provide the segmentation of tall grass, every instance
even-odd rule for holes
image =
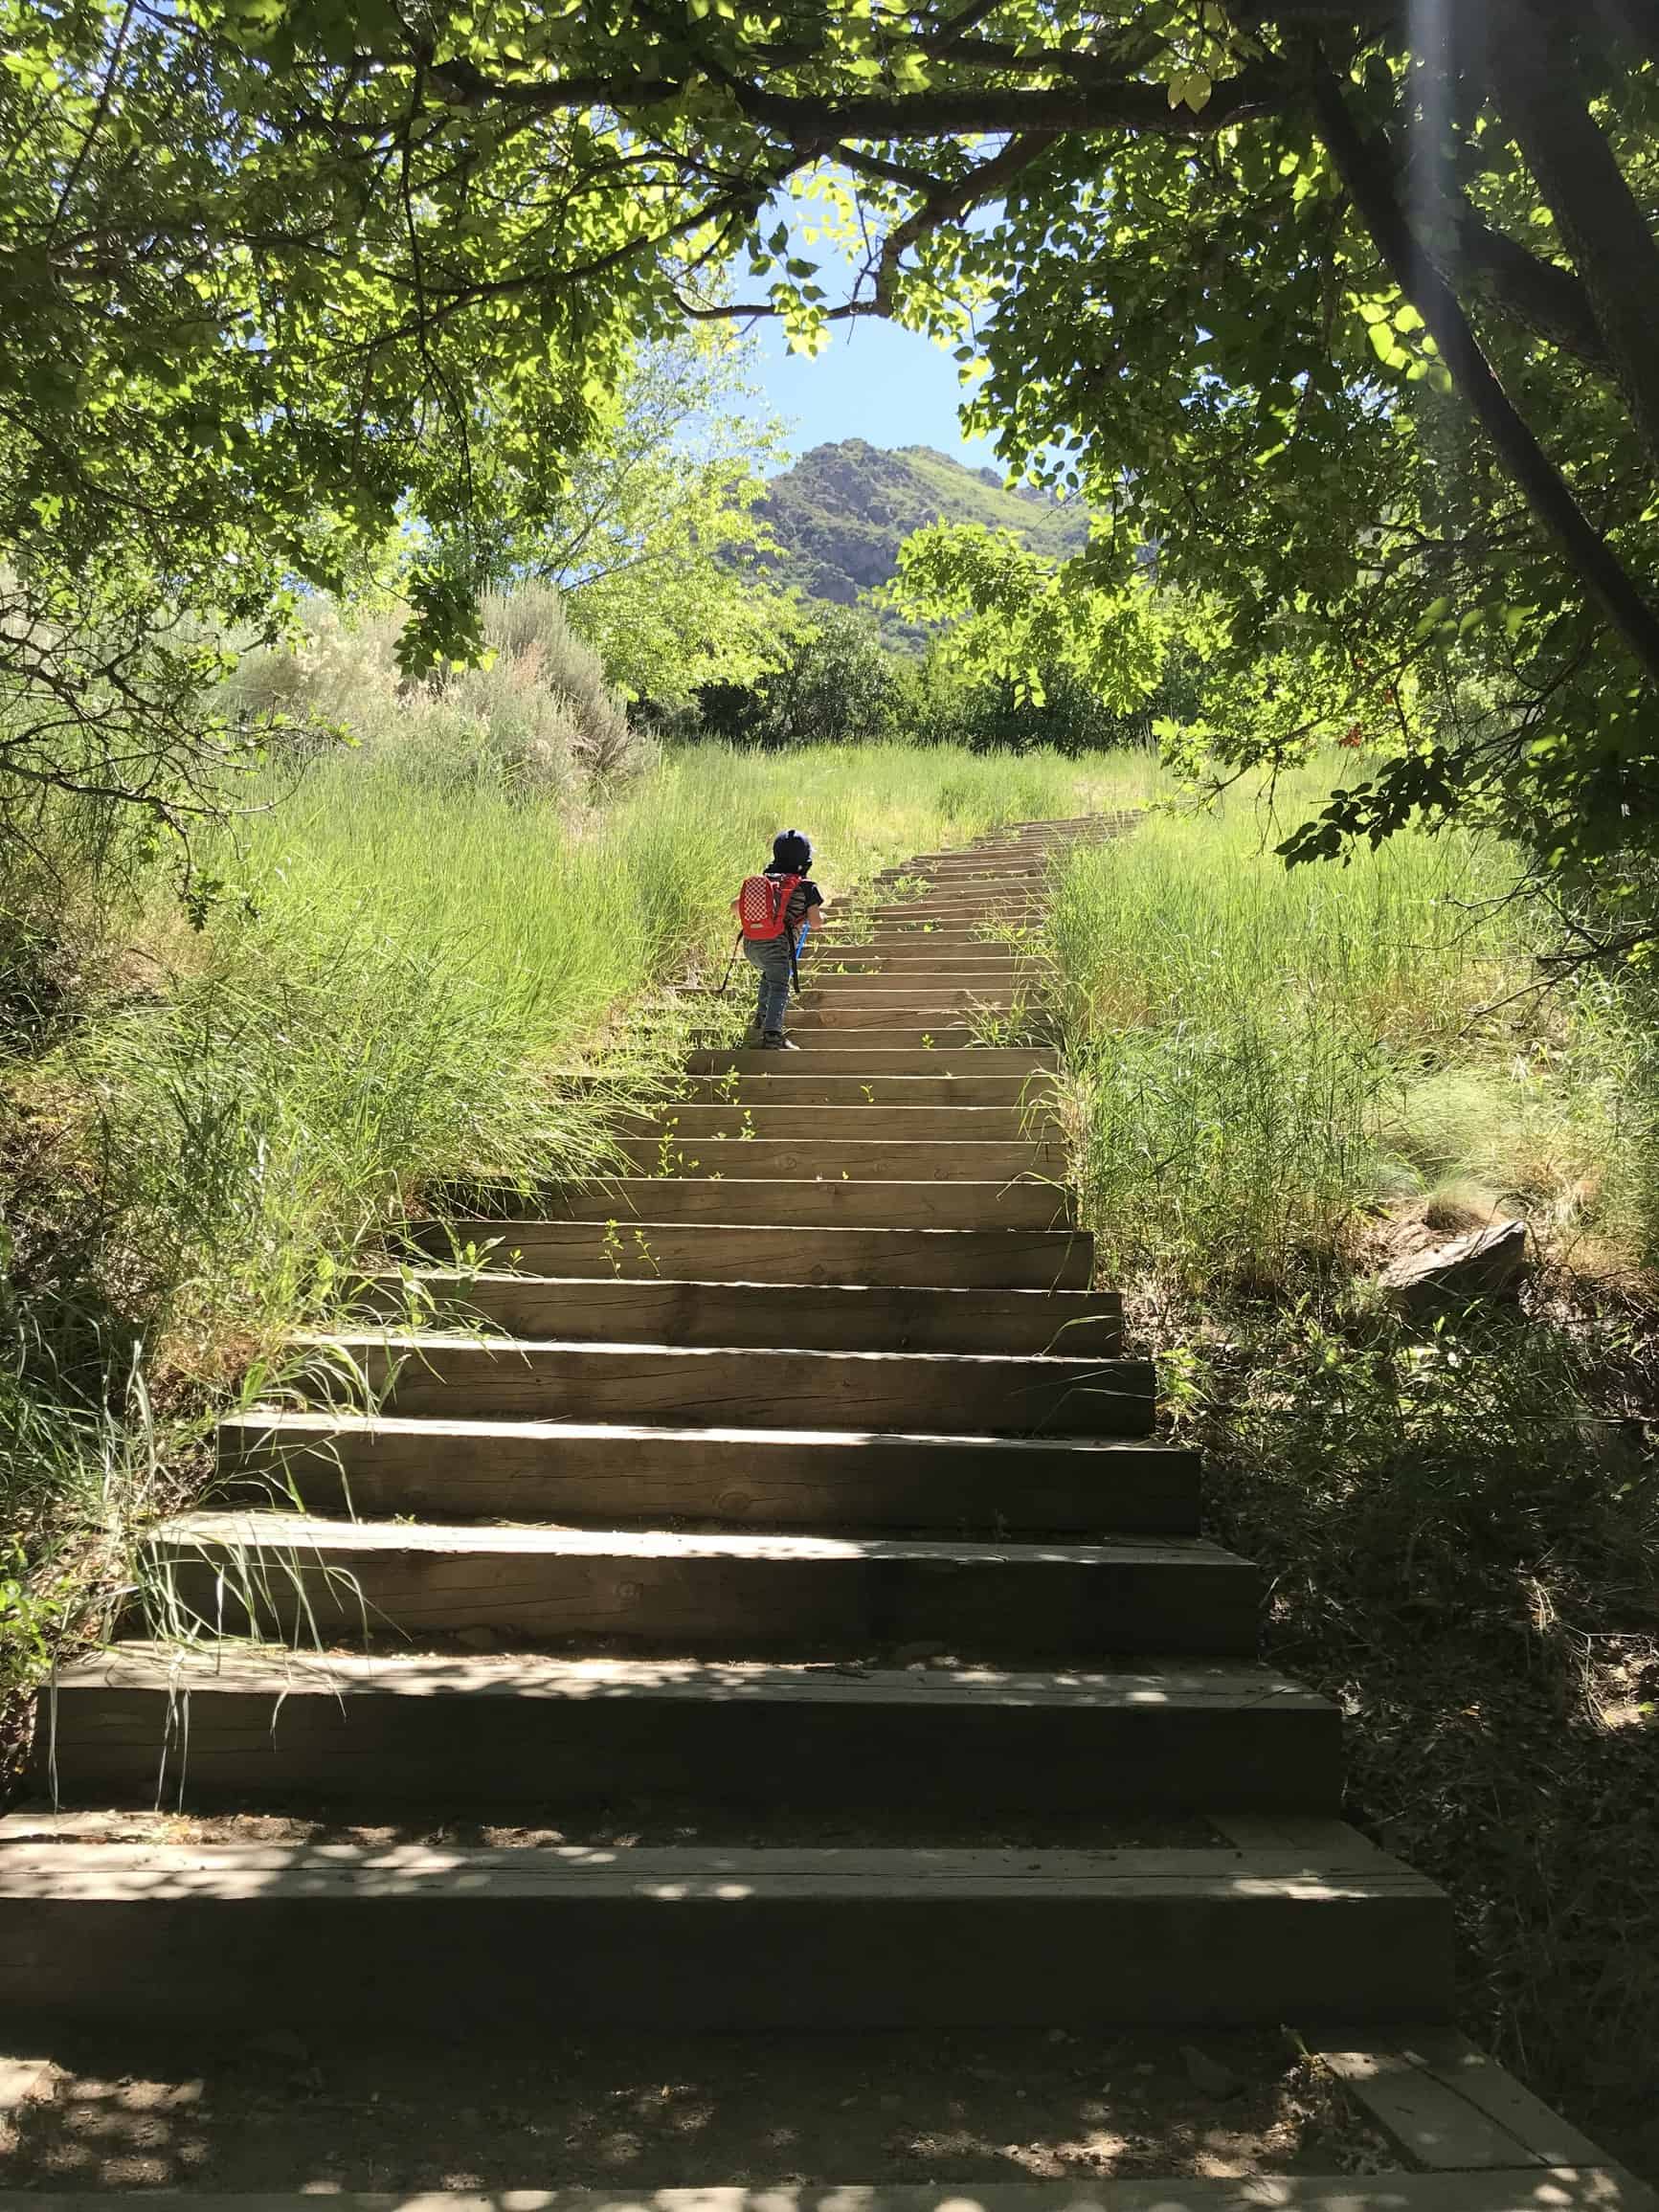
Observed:
[[[1086,1212],[1114,1275],[1158,1274],[1175,1289],[1285,1285],[1338,1263],[1377,1209],[1414,1200],[1453,1218],[1510,1206],[1563,1240],[1596,1235],[1635,1253],[1627,1058],[1615,1026],[1589,1002],[1531,994],[1534,922],[1513,893],[1517,864],[1500,845],[1467,835],[1405,833],[1345,865],[1288,869],[1272,855],[1273,820],[1246,793],[1214,813],[1155,816],[1131,840],[1075,856],[1060,885],[1047,941],[1062,978],[1079,1175]],[[1299,818],[1321,787],[1311,773],[1277,795],[1281,817]]]

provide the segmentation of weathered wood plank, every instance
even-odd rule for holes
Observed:
[[[1450,1931],[1445,1897],[1403,1868],[1369,1879],[1284,1877],[1273,1865],[1206,1853],[522,1851],[87,1845],[0,1843],[0,1976],[33,2020],[147,2020],[161,1986],[174,2008],[199,2019],[245,2017],[248,1989],[259,1990],[261,2017],[282,2019],[327,1988],[331,2018],[439,2022],[451,2034],[478,2017],[726,2027],[1166,2022],[1265,2024],[1319,2012],[1339,1985],[1366,2017],[1445,2016]]]
[[[834,1051],[855,1054],[899,1051],[960,1052],[981,1049],[979,1029],[965,1015],[947,1011],[934,1019],[909,1018],[888,1022],[876,1016],[856,1023],[824,1022],[791,1013],[787,1029],[799,1050],[816,1052]]]
[[[1439,2169],[1513,2168],[1530,2162],[1525,2146],[1508,2131],[1398,2051],[1374,2045],[1335,2048],[1321,2041],[1315,2047],[1317,2056],[1358,2100],[1368,2115],[1421,2162]]]
[[[1205,1657],[1252,1651],[1260,1582],[1253,1566],[1201,1540],[1123,1540],[1102,1545],[942,1542],[908,1538],[496,1528],[318,1521],[296,1513],[195,1513],[160,1525],[148,1547],[187,1613],[221,1630],[381,1642],[487,1628],[525,1645],[606,1636],[625,1649],[699,1656],[859,1653],[927,1638],[966,1659],[1082,1660],[1113,1652],[1177,1650]]]
[[[834,1047],[815,1040],[794,1052],[740,1049],[698,1051],[687,1061],[687,1074],[719,1077],[730,1072],[794,1081],[806,1076],[849,1077],[862,1081],[889,1076],[1029,1079],[1057,1071],[1060,1060],[1054,1051],[1021,1046],[914,1049],[847,1045],[843,1039]]]
[[[1071,1200],[1065,1188],[1037,1180],[1001,1183],[926,1181],[774,1179],[738,1176],[671,1177],[621,1175],[593,1190],[570,1187],[547,1194],[542,1201],[548,1218],[620,1224],[662,1222],[774,1225],[795,1229],[837,1226],[905,1229],[1045,1231],[1066,1227]]]
[[[399,1320],[425,1311],[450,1326],[479,1319],[518,1337],[681,1345],[832,1350],[1114,1355],[1121,1348],[1121,1301],[1112,1293],[774,1285],[665,1280],[632,1281],[425,1269],[370,1279],[364,1302]]]
[[[752,1529],[1024,1534],[1196,1534],[1199,1463],[1190,1450],[1138,1440],[997,1439],[962,1435],[525,1422],[282,1412],[229,1416],[218,1428],[221,1493],[227,1501],[283,1505],[296,1496],[313,1514],[372,1517],[415,1512],[436,1520],[536,1519],[627,1524],[667,1520]]]
[[[796,1072],[799,1055],[771,1055],[788,1061],[788,1069],[689,1079],[681,1094],[686,1104],[711,1104],[860,1106],[876,1105],[999,1107],[1048,1111],[1054,1097],[1052,1079],[1045,1075],[979,1077],[972,1074],[870,1075]]]
[[[933,990],[903,1007],[886,1007],[863,1000],[848,1003],[825,991],[805,992],[789,1016],[790,1033],[800,1036],[809,1031],[879,1031],[899,1044],[927,1035],[947,1039],[963,1030],[970,1040],[976,1035],[975,1022],[999,1017],[1006,1022],[1021,1007],[1005,992],[994,994],[960,993],[954,994]]]
[[[587,1421],[689,1422],[774,1427],[782,1420],[813,1429],[929,1430],[960,1426],[981,1434],[1145,1435],[1154,1425],[1155,1370],[1144,1360],[1040,1355],[806,1350],[768,1345],[743,1348],[536,1341],[437,1331],[297,1333],[296,1348],[325,1351],[313,1387],[337,1396],[342,1361],[363,1377],[377,1401],[407,1415],[437,1414]]]
[[[416,1223],[414,1241],[436,1257],[465,1249],[494,1253],[529,1272],[621,1279],[682,1279],[880,1285],[1083,1289],[1092,1278],[1092,1240],[1087,1233],[1066,1229],[1025,1231],[815,1225],[809,1240],[792,1225],[617,1219],[617,1224],[461,1218],[451,1228]]]
[[[626,1135],[656,1139],[667,1132],[677,1140],[748,1136],[820,1140],[834,1145],[843,1137],[876,1138],[902,1143],[927,1142],[963,1144],[1052,1140],[1060,1133],[1047,1100],[1038,1099],[1025,1107],[877,1104],[857,1099],[845,1105],[795,1106],[764,1090],[748,1103],[675,1101],[654,1113],[624,1117],[619,1125]]]
[[[623,1154],[646,1174],[797,1180],[849,1177],[857,1181],[955,1181],[997,1184],[1031,1174],[1057,1183],[1067,1166],[1067,1148],[1057,1140],[1037,1138],[947,1140],[896,1138],[883,1133],[863,1136],[825,1129],[819,1135],[777,1136],[734,1131],[730,1137],[694,1137],[688,1132],[665,1131],[654,1138],[623,1137]]]
[[[849,1804],[945,1811],[1199,1810],[1219,1794],[1238,1802],[1335,1805],[1340,1789],[1337,1717],[1327,1702],[1265,1670],[1189,1667],[1057,1676],[966,1669],[847,1672],[824,1666],[344,1655],[331,1660],[121,1644],[60,1673],[52,1690],[55,1777],[65,1803],[157,1802],[199,1809],[286,1801],[374,1812],[379,1805],[444,1804],[484,1821],[514,1808],[628,1800],[844,1811]]]
[[[1453,2028],[1428,2025],[1401,2037],[1400,2049],[1412,2063],[1427,2070],[1516,2137],[1532,2156],[1550,2166],[1603,2166],[1609,2162],[1600,2147],[1562,2119],[1487,2053]]]
[[[1446,2023],[1427,2023],[1401,2031],[1384,2044],[1330,2033],[1316,2042],[1316,2055],[1334,2072],[1377,2123],[1412,2156],[1431,2168],[1447,2169],[1605,2165],[1607,2154],[1529,2091],[1486,2053]]]
[[[972,987],[977,980],[993,986],[1022,985],[1042,979],[1043,966],[1029,953],[996,940],[941,946],[925,936],[906,935],[868,944],[829,945],[803,953],[800,964],[803,988],[837,979],[908,989],[931,979]]]

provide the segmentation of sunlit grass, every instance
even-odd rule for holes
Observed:
[[[1071,1068],[1071,1107],[1085,1208],[1114,1273],[1149,1272],[1184,1287],[1285,1285],[1338,1261],[1366,1217],[1388,1203],[1460,1192],[1465,1209],[1526,1211],[1549,1237],[1620,1239],[1635,1258],[1647,1236],[1638,1209],[1625,1030],[1586,994],[1542,997],[1531,992],[1535,916],[1513,894],[1520,870],[1495,839],[1408,831],[1346,864],[1286,869],[1271,850],[1276,826],[1260,801],[1239,793],[1219,812],[1156,814],[1130,840],[1075,856],[1066,870],[1047,934],[1062,977]],[[1309,813],[1323,782],[1311,772],[1277,792],[1280,823]]]

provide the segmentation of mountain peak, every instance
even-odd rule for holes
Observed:
[[[892,578],[899,545],[914,530],[936,521],[972,522],[1013,529],[1035,549],[1058,558],[1078,549],[1087,537],[1088,514],[1081,503],[1063,505],[1046,493],[1025,485],[1009,490],[993,468],[972,468],[926,444],[881,449],[859,437],[813,447],[771,482],[759,507],[782,548],[773,571],[810,597],[847,605]]]

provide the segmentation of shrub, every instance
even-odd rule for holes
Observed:
[[[547,583],[531,582],[483,599],[481,621],[493,657],[486,666],[443,672],[416,684],[402,680],[394,658],[403,617],[374,610],[350,614],[322,603],[303,645],[289,650],[265,649],[245,656],[230,683],[238,709],[249,717],[280,712],[311,726],[319,743],[343,739],[390,755],[412,778],[442,788],[497,787],[512,793],[572,800],[639,770],[650,749],[630,727],[624,704],[606,685],[598,658],[568,626],[558,592]]]
[[[900,693],[892,663],[869,619],[851,609],[827,607],[815,611],[813,630],[796,645],[785,664],[751,686],[707,685],[698,694],[704,726],[712,734],[740,744],[770,748],[792,745],[858,743],[884,738],[895,732]]]

